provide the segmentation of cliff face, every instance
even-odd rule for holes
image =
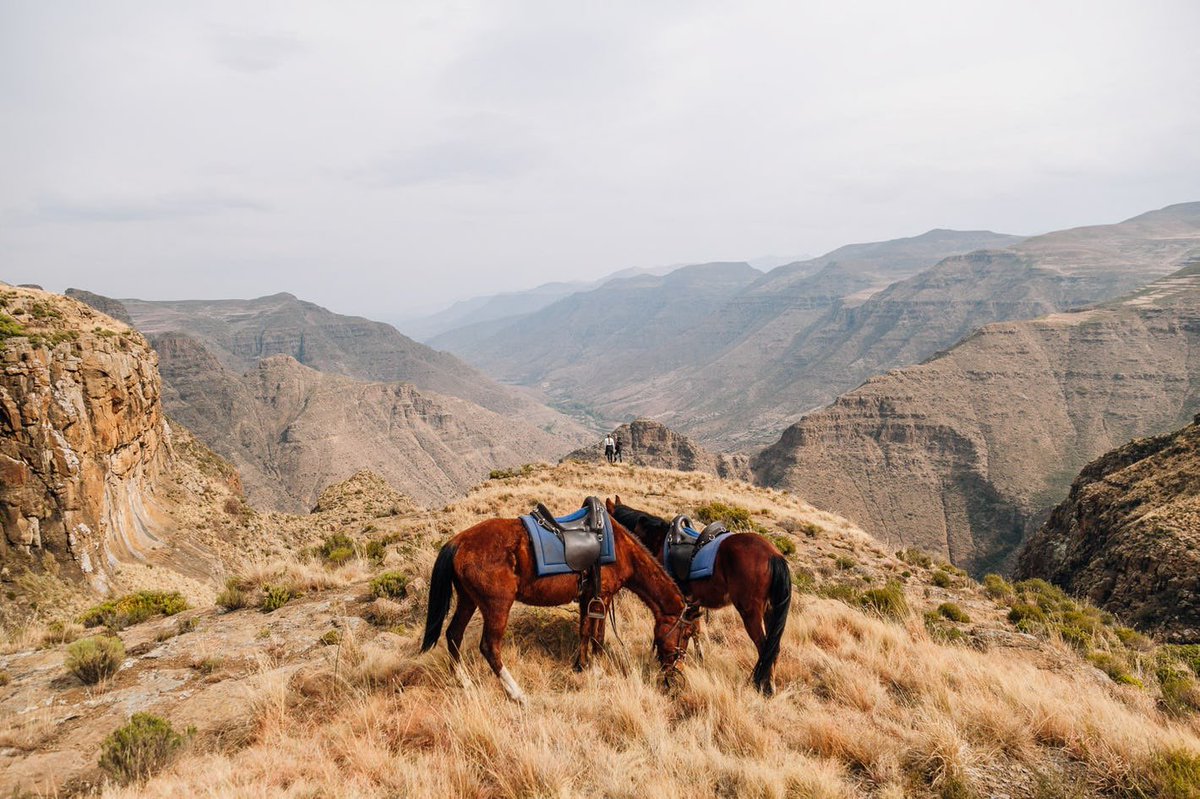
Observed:
[[[1200,643],[1200,416],[1191,424],[1175,433],[1131,442],[1089,463],[1073,483],[1068,498],[1056,507],[1045,524],[1023,548],[1016,569],[1017,577],[1042,577],[1163,638],[1182,643]]]
[[[913,545],[939,552],[974,572],[1010,568],[1018,548],[1066,491],[1073,476],[1089,460],[1131,438],[1171,430],[1189,419],[1200,404],[1200,268],[1193,267],[1157,282],[1132,297],[1099,308],[1023,322],[990,325],[928,362],[874,378],[788,428],[778,442],[757,455],[751,465],[760,483],[797,490],[815,505],[844,514],[892,545]]]
[[[228,370],[199,341],[178,332],[151,336],[166,384],[164,396],[168,411],[239,469],[249,498],[258,506],[306,512],[317,501],[320,489],[364,469],[374,471],[422,503],[443,503],[486,477],[492,469],[555,458],[561,450],[561,439],[525,422],[512,420],[463,400],[422,391],[407,383],[364,382],[313,370],[282,354],[266,358],[242,375]]]
[[[622,461],[633,465],[686,471],[702,472],[729,479],[749,480],[748,458],[743,455],[715,454],[705,450],[690,439],[655,421],[639,419],[629,423],[620,425],[612,434],[622,442]],[[603,461],[604,455],[601,437],[598,443],[574,451],[562,459],[586,462]]]
[[[0,363],[0,523],[0,563],[34,562],[49,553],[69,574],[84,575],[95,588],[105,589],[113,565],[155,546],[154,531],[163,517],[156,500],[156,485],[171,456],[170,431],[163,416],[156,356],[139,333],[81,303],[46,292],[15,288],[0,289]]]

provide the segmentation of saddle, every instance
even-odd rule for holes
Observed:
[[[689,581],[692,569],[692,564],[698,552],[706,545],[728,532],[724,525],[719,522],[714,522],[706,526],[702,531],[698,532],[693,529],[691,519],[684,515],[678,515],[672,522],[666,540],[665,564],[672,577],[679,583],[683,584]]]
[[[597,497],[591,496],[586,498],[581,510],[567,517],[557,518],[540,501],[529,516],[538,526],[552,533],[562,542],[565,563],[569,570],[578,574],[579,584],[578,601],[582,608],[586,604],[589,617],[602,619],[604,615],[603,603],[599,600],[601,588],[600,564],[613,562],[611,541],[608,548],[608,557],[603,557],[606,534],[611,537],[611,528],[605,507]]]

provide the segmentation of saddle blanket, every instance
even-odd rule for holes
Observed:
[[[692,560],[688,580],[691,581],[705,579],[712,576],[717,554],[722,542],[733,533],[725,532],[715,537],[696,552]],[[669,542],[664,541],[662,556],[662,563],[670,575],[671,569],[668,557]],[[684,532],[694,538],[699,538],[700,532],[684,526]]]
[[[520,517],[528,533],[535,556],[538,577],[571,573],[572,569],[566,563],[563,542],[552,532],[541,527],[531,515],[524,515]],[[603,565],[615,563],[615,556],[613,530],[607,513],[604,513],[604,526],[599,563]],[[588,513],[585,507],[568,516],[555,518],[560,523],[571,523],[581,519]]]

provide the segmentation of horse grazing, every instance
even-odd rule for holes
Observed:
[[[722,541],[714,562],[712,576],[701,580],[693,580],[680,585],[690,608],[721,608],[732,604],[740,615],[746,631],[758,650],[758,659],[753,671],[753,683],[766,696],[774,693],[773,673],[789,611],[791,599],[791,578],[786,559],[770,541],[754,533],[734,533]],[[664,541],[672,525],[663,519],[623,504],[618,496],[615,503],[608,503],[609,514],[642,542],[661,564]]]
[[[436,645],[450,607],[452,594],[457,593],[457,606],[445,634],[448,650],[457,667],[464,631],[477,608],[482,612],[484,626],[479,649],[513,700],[524,703],[525,695],[501,660],[501,642],[514,601],[539,606],[565,605],[579,598],[579,578],[574,573],[537,577],[534,549],[520,519],[489,519],[459,533],[442,547],[433,566],[422,653]],[[665,682],[670,680],[679,660],[684,656],[693,624],[684,618],[685,602],[677,586],[642,544],[614,519],[612,523],[615,562],[600,567],[599,600],[607,610],[615,593],[627,586],[654,614],[654,644]],[[587,667],[589,648],[597,655],[603,650],[604,616],[587,612],[591,603],[580,600],[580,648],[575,664],[576,671]]]

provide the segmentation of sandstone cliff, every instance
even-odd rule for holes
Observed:
[[[485,478],[492,469],[555,458],[561,453],[562,439],[529,423],[510,419],[461,399],[418,390],[409,383],[364,382],[308,368],[286,354],[264,358],[243,374],[233,373],[196,340],[179,332],[151,335],[167,388],[163,394],[169,412],[240,469],[248,497],[256,506],[299,511],[311,509],[321,489],[362,469],[371,469],[422,503],[443,503]]]
[[[653,420],[640,419],[619,426],[611,433],[622,442],[622,463],[691,472],[702,472],[729,479],[749,479],[748,457],[743,455],[715,454],[705,450],[690,439]],[[563,461],[603,462],[604,454],[601,437],[596,444],[581,448],[564,457]]]
[[[94,587],[104,590],[114,564],[137,557],[158,544],[155,533],[164,519],[157,488],[171,456],[170,430],[163,416],[155,355],[139,333],[81,303],[42,291],[11,288],[0,291],[0,359],[4,365],[0,381],[0,515],[4,527],[0,543],[0,562],[33,564],[47,554],[69,574],[84,575]]]
[[[1174,433],[1133,441],[1104,455],[1086,466],[1072,485],[1068,498],[1055,508],[1046,523],[1023,548],[1016,568],[1017,577],[1042,577],[1163,638],[1182,643],[1200,643],[1200,415],[1194,423]]]
[[[1035,321],[988,325],[945,353],[925,363],[874,378],[787,429],[778,442],[755,457],[752,466],[760,483],[794,489],[818,506],[841,513],[894,546],[913,545],[945,554],[958,564],[977,572],[1011,567],[1017,548],[1065,493],[1072,478],[1087,461],[1129,439],[1176,428],[1190,418],[1200,404],[1200,267],[1191,267],[1121,301],[1081,312],[1051,315]]]

